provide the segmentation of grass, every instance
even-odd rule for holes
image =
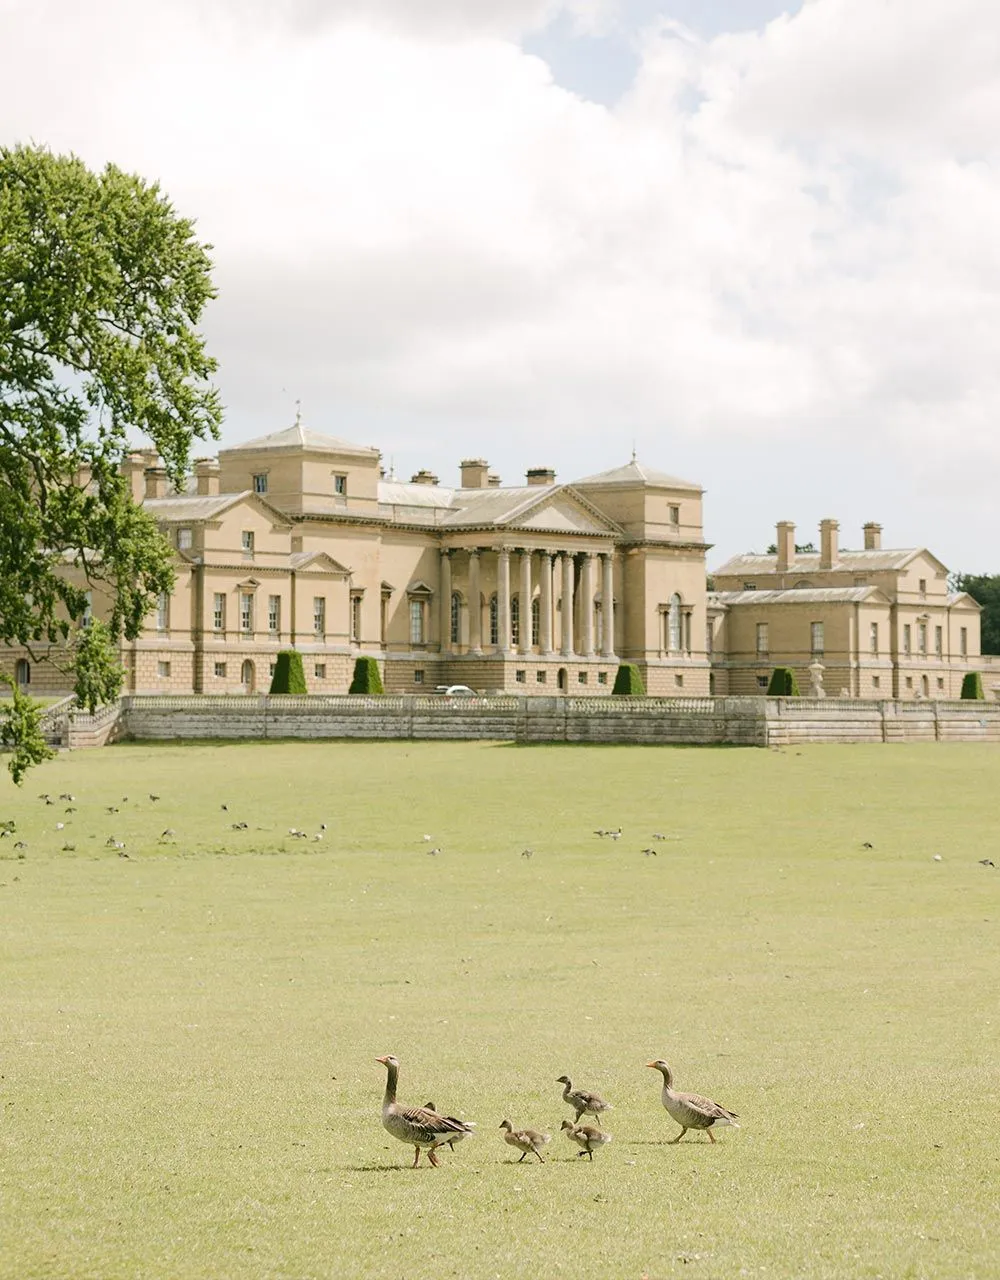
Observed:
[[[0,1277],[96,1278],[527,1277],[986,1277],[1000,1273],[995,1218],[1000,1152],[996,1107],[1000,869],[994,809],[1000,756],[981,745],[762,751],[382,743],[122,747],[63,756],[32,774],[22,793],[3,783],[0,810],[19,830],[1,843]],[[402,1059],[400,1097],[477,1120],[479,1131],[434,1169],[408,1169],[412,1152],[384,1134],[378,1112],[388,1051]],[[678,1086],[706,1093],[742,1114],[742,1129],[667,1146],[676,1129],[659,1104],[659,1075],[643,1065],[661,1054],[674,1066]],[[608,1096],[613,1142],[588,1163],[557,1131],[566,1109],[556,1075]],[[497,1128],[503,1118],[553,1132],[547,1164],[516,1165]],[[75,814],[36,796],[75,793]],[[288,837],[292,825],[314,833],[327,822],[323,841]],[[617,844],[591,833],[623,825]],[[654,830],[673,836],[643,856]]]

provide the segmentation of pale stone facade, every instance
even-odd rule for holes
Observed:
[[[296,425],[198,461],[186,492],[171,494],[154,455],[134,453],[127,464],[134,495],[153,514],[175,550],[177,578],[171,598],[159,602],[140,638],[122,646],[126,693],[266,693],[277,651],[292,646],[301,652],[311,693],[345,693],[358,654],[378,657],[387,692],[416,693],[456,682],[484,692],[610,694],[620,659],[637,663],[650,695],[758,694],[775,664],[795,666],[803,693],[810,689],[808,666],[821,658],[827,693],[871,697],[954,697],[979,652],[978,606],[966,596],[949,596],[944,567],[927,551],[837,553],[835,522],[824,522],[822,553],[795,554],[793,526],[780,524],[778,556],[739,556],[722,566],[708,592],[700,487],[632,462],[564,485],[547,469],[530,470],[523,486],[503,486],[481,459],[464,460],[454,488],[421,471],[406,483],[383,475],[380,453]],[[12,651],[4,664],[37,694],[63,691],[68,681],[55,667]],[[105,603],[95,594],[93,611],[100,616]]]

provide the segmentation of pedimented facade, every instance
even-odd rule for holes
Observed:
[[[927,551],[841,553],[828,540],[816,556],[795,554],[792,526],[780,525],[778,556],[737,557],[718,570],[708,592],[701,487],[631,460],[621,467],[563,484],[543,467],[527,472],[524,485],[504,486],[481,459],[463,460],[454,487],[423,471],[406,483],[384,475],[379,452],[296,425],[197,461],[188,490],[172,494],[154,455],[136,453],[127,462],[134,495],[153,514],[175,549],[177,577],[174,593],[160,601],[141,637],[122,646],[128,691],[223,693],[267,691],[277,651],[293,646],[302,653],[310,692],[345,692],[358,654],[374,654],[382,665],[387,692],[417,692],[456,682],[487,692],[609,694],[620,659],[638,664],[650,694],[758,693],[766,673],[778,662],[803,670],[821,653],[828,669],[827,691],[869,696],[956,696],[962,676],[978,655],[978,605],[948,594],[944,568]],[[35,692],[54,692],[67,684],[53,667],[12,652],[8,663]]]

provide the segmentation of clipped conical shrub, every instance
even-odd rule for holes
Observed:
[[[359,656],[356,660],[351,684],[349,690],[349,694],[357,694],[380,695],[385,693],[377,660],[371,656]]]
[[[800,696],[794,670],[787,667],[776,667],[771,676],[767,691],[767,697],[796,697]]]
[[[270,694],[306,695],[307,691],[302,656],[297,650],[279,651],[270,687]]]
[[[645,696],[646,691],[638,668],[635,664],[622,662],[619,666],[612,691],[613,695],[636,696]]]
[[[985,696],[980,672],[967,672],[963,679],[960,697],[964,700],[983,700]]]

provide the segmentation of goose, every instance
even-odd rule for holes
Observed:
[[[476,1128],[473,1124],[439,1114],[434,1109],[425,1107],[408,1108],[400,1105],[395,1101],[400,1061],[392,1054],[374,1059],[387,1068],[387,1081],[382,1107],[382,1124],[392,1136],[415,1147],[413,1167],[417,1167],[421,1148],[428,1148],[428,1160],[436,1167],[439,1163],[435,1154],[437,1148],[469,1135]]]
[[[577,1156],[587,1155],[592,1162],[594,1149],[606,1144],[612,1140],[612,1135],[601,1129],[577,1124],[564,1120],[561,1125],[561,1130],[565,1132],[568,1139],[578,1144],[582,1148]]]
[[[453,1151],[457,1142],[470,1135],[466,1132],[456,1133],[456,1134],[447,1140],[447,1144]],[[424,1104],[425,1108],[433,1112],[437,1110],[433,1101],[429,1101]],[[454,1117],[448,1116],[444,1118],[457,1124],[464,1123]],[[470,1121],[469,1129],[474,1129],[475,1125]]]
[[[672,1087],[673,1081],[673,1072],[664,1060],[660,1059],[645,1064],[661,1072],[663,1078],[662,1103],[667,1112],[681,1127],[681,1131],[669,1144],[678,1144],[688,1129],[705,1129],[711,1142],[715,1143],[712,1127],[719,1126],[740,1127],[737,1120],[737,1113],[733,1113],[710,1099],[700,1095],[675,1091]]]
[[[551,1142],[551,1135],[529,1129],[514,1131],[510,1121],[505,1119],[500,1126],[500,1130],[505,1130],[504,1141],[519,1150],[523,1153],[517,1162],[522,1162],[528,1154],[533,1153],[538,1157],[539,1161],[544,1163],[544,1158],[541,1153],[541,1147]]]
[[[595,1093],[589,1092],[581,1089],[573,1090],[571,1079],[567,1076],[563,1075],[555,1082],[564,1084],[563,1098],[576,1112],[576,1123],[585,1114],[594,1115],[599,1126],[601,1113],[613,1109],[612,1105]]]

